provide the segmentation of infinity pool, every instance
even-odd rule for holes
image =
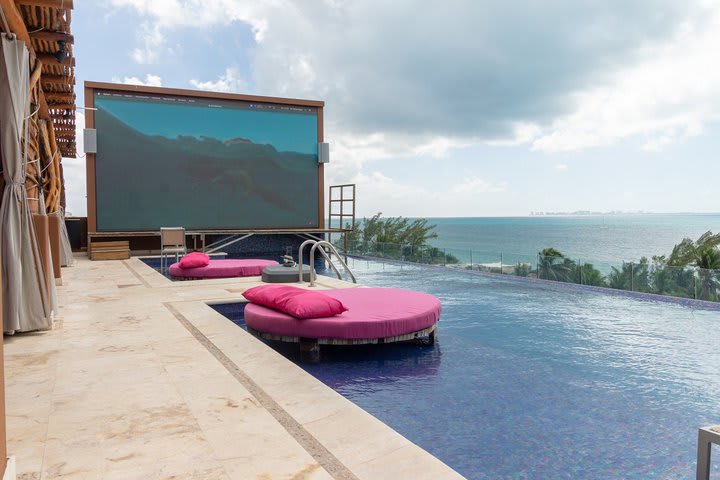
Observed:
[[[685,479],[694,477],[697,427],[720,422],[720,312],[563,288],[554,284],[516,282],[441,268],[391,265],[356,261],[353,267],[359,282],[371,286],[389,286],[419,290],[437,295],[444,305],[436,346],[398,345],[323,349],[323,362],[317,365],[299,364],[307,371],[470,479]],[[298,361],[296,347],[270,342],[292,361]],[[217,306],[220,311],[240,321],[232,306]],[[714,451],[713,476],[720,473],[719,451]]]

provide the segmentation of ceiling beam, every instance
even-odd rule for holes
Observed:
[[[76,98],[75,94],[70,92],[65,93],[55,92],[45,92],[46,100],[51,101],[63,101],[63,102],[67,101],[74,102]]]
[[[18,39],[23,41],[26,45],[31,54],[34,53],[34,49],[26,28],[23,18],[18,8],[13,0],[0,0],[0,9],[1,7],[7,21],[9,29],[16,35]],[[38,100],[39,106],[39,117],[45,119],[49,119],[47,104],[43,94],[41,93]]]
[[[48,104],[48,108],[51,110],[75,110],[76,108],[75,104],[73,103],[66,103],[62,104]]]
[[[30,38],[36,40],[40,40],[54,42],[63,41],[68,44],[74,44],[74,39],[73,35],[61,32],[47,31],[39,31],[35,32],[29,33]]]
[[[73,0],[15,0],[16,5],[22,5],[42,7],[46,7],[68,9],[73,9]]]
[[[28,49],[32,49],[32,46],[30,42],[30,38],[27,32],[23,17],[15,4],[12,0],[0,0],[0,6],[1,6],[11,32],[16,34],[18,38],[26,43]]]
[[[68,55],[60,62],[56,59],[55,54],[47,53],[38,53],[37,57],[43,64],[47,66],[60,65],[71,66],[75,66],[75,61],[72,55]]]
[[[42,83],[52,84],[71,85],[75,84],[75,76],[51,75],[42,75],[40,81]]]

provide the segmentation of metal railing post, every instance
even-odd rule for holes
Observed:
[[[300,246],[298,252],[298,282],[301,283],[303,282],[303,273],[302,269],[303,263],[303,253],[305,246],[316,242],[316,240],[310,239],[304,241]],[[314,269],[314,265],[311,265],[311,270]]]
[[[314,260],[315,252],[319,247],[321,253],[326,259],[338,276],[340,280],[341,275],[330,259],[327,253],[322,249],[325,245],[330,251],[330,253],[336,256],[341,265],[352,279],[353,283],[358,283],[353,273],[346,263],[338,253],[334,246],[330,242],[324,241],[316,241],[310,251],[310,282],[309,286],[313,287],[315,284],[316,275],[314,267]]]
[[[578,259],[578,264],[580,284],[583,285],[583,270],[581,262],[581,259]]]

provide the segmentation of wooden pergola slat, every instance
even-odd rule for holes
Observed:
[[[44,65],[49,66],[58,66],[62,65],[67,66],[75,66],[75,62],[74,58],[70,55],[66,56],[62,61],[58,61],[55,54],[43,53],[38,53],[37,58],[42,61]]]
[[[76,108],[75,104],[73,103],[65,103],[53,104],[51,103],[47,105],[50,110],[75,110]]]
[[[41,83],[46,84],[75,85],[75,76],[51,75],[43,75],[41,79]]]
[[[57,42],[62,41],[68,44],[74,43],[74,39],[73,35],[61,32],[49,31],[40,31],[36,32],[29,33],[30,39],[52,42]]]
[[[69,30],[70,22],[70,12],[73,7],[73,0],[0,0],[0,7],[5,15],[10,31],[26,44],[30,52],[30,65],[33,71],[41,71],[36,100],[39,106],[38,119],[48,120],[48,132],[52,138],[52,129],[56,122],[61,122],[68,116],[74,117],[74,110],[53,108],[53,113],[48,107],[43,89],[58,90],[69,90],[61,93],[72,94],[75,81],[72,69],[75,63],[71,45],[75,41]],[[59,41],[65,41],[67,56],[62,62],[58,62],[54,53],[45,53],[49,51],[57,50]],[[63,142],[62,155],[75,156],[74,138],[72,142]],[[74,104],[75,98],[64,98],[61,105]],[[45,26],[45,30],[29,34],[27,30]],[[59,83],[54,81],[63,78]],[[46,28],[52,24],[51,30]],[[46,79],[50,76],[58,77]]]
[[[74,102],[76,98],[75,92],[60,93],[50,92],[45,92],[46,100],[51,101],[60,101],[64,102],[68,101]]]
[[[73,0],[15,0],[15,3],[19,5],[23,5],[41,7],[46,7],[68,9],[73,9]]]

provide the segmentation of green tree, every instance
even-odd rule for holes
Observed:
[[[703,234],[694,242],[688,238],[684,238],[681,242],[674,246],[673,250],[666,263],[670,266],[678,266],[683,267],[689,265],[696,265],[700,257],[701,253],[709,249],[717,248],[720,243],[720,234],[713,234],[712,231],[708,231]]]
[[[713,234],[712,231],[707,231],[694,241],[686,237],[675,246],[667,261],[667,266],[688,270],[684,267],[691,266],[698,267],[698,282],[700,289],[698,293],[699,298],[708,300],[717,301],[718,297],[718,285],[720,281],[720,251],[718,247],[720,243],[720,234]]]
[[[527,263],[518,262],[513,268],[513,271],[514,275],[522,277],[528,277],[530,274],[532,270],[531,265]]]
[[[412,220],[404,217],[381,218],[383,213],[378,213],[370,218],[364,218],[360,221],[356,221],[354,228],[351,232],[346,233],[348,241],[358,241],[370,243],[388,243],[418,247],[426,245],[427,241],[437,237],[437,233],[433,231],[436,226],[428,224],[428,219],[416,219]]]
[[[416,219],[412,220],[404,217],[396,217],[382,218],[382,213],[378,213],[370,218],[365,218],[355,223],[353,230],[345,233],[349,251],[353,253],[425,263],[440,264],[451,264],[460,263],[457,258],[438,248],[427,245],[427,241],[438,237],[434,231],[435,225],[429,224],[427,219]]]
[[[695,260],[695,264],[699,269],[700,298],[706,300],[717,301],[718,297],[717,290],[720,283],[720,250],[715,247],[706,247],[698,252]]]
[[[634,291],[645,292],[651,292],[650,281],[649,262],[646,257],[642,257],[639,262],[624,263],[620,269],[613,267],[607,277],[607,285],[611,288]]]
[[[538,263],[538,278],[542,279],[566,282],[572,282],[574,266],[574,262],[568,259],[560,252],[553,248],[546,248],[539,252]]]
[[[585,285],[600,286],[606,286],[605,279],[600,271],[593,266],[595,265],[588,263],[584,263],[576,266],[574,274],[574,279],[575,283],[580,283]]]
[[[660,256],[653,256],[650,272],[650,278],[654,293],[673,296],[691,298],[695,297],[695,275],[693,270],[683,267],[671,266],[667,265],[667,258],[664,255]]]

